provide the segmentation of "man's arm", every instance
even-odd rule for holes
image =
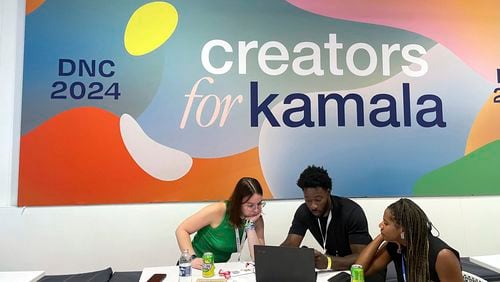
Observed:
[[[371,240],[368,230],[368,226],[365,214],[360,206],[356,205],[350,212],[348,219],[345,223],[349,238],[349,245],[351,252],[349,255],[341,257],[328,254],[322,255],[316,255],[316,262],[317,268],[328,268],[328,256],[331,260],[331,269],[336,270],[348,270],[355,262],[359,255]],[[332,239],[335,234],[331,234]]]
[[[350,244],[350,246],[352,254],[342,257],[340,257],[336,256],[332,257],[332,265],[333,265],[332,269],[337,270],[343,270],[350,269],[351,265],[354,264],[359,255],[366,246],[367,245],[359,244]]]
[[[285,240],[280,245],[280,246],[293,247],[299,247],[304,237],[296,234],[288,234],[288,235]]]
[[[368,231],[368,225],[366,217],[362,208],[357,204],[352,210],[346,223],[346,227],[348,234],[349,246],[352,253],[348,255],[343,257],[333,257],[334,267],[335,270],[345,270],[350,268],[355,262],[361,253],[367,246],[371,242],[371,238]]]
[[[284,242],[282,242],[280,246],[293,247],[299,247],[304,237],[296,234],[288,234],[288,235]],[[314,250],[315,267],[319,269],[323,269],[327,268],[328,264],[328,260],[326,256],[317,250],[315,248]]]
[[[351,266],[356,260],[361,252],[367,245],[355,244],[350,244],[350,249],[351,247],[352,254],[343,257],[330,255],[328,254],[323,254],[319,252],[315,251],[315,258],[316,268],[321,269],[326,269],[328,266],[328,256],[331,260],[331,270],[348,270]]]
[[[290,229],[286,238],[280,245],[281,246],[295,247],[299,247],[303,239],[308,227],[304,218],[305,208],[303,203],[295,212]]]

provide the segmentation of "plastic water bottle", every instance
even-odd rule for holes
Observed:
[[[187,281],[191,282],[191,257],[188,251],[189,250],[184,250],[181,255],[179,261],[179,282],[183,282]]]

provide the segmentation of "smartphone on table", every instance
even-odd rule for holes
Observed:
[[[148,279],[147,282],[161,282],[166,278],[167,274],[162,273],[159,273],[155,274]]]

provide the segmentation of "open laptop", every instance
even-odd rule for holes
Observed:
[[[255,245],[254,248],[256,282],[277,282],[281,281],[292,282],[316,282],[316,275],[314,257],[314,250],[310,248],[296,248],[272,246]]]

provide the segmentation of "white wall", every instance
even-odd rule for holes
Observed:
[[[146,266],[170,265],[175,263],[179,254],[174,234],[174,230],[180,221],[207,203],[176,203],[174,204],[149,204],[127,205],[19,208],[11,207],[0,208],[0,270],[14,270],[41,269],[49,273],[67,273],[88,271],[112,266],[114,270],[140,270]],[[440,231],[443,239],[460,251],[463,256],[495,254],[500,253],[500,228],[498,224],[499,206],[500,197],[456,197],[452,198],[413,198],[423,208]],[[294,212],[300,201],[270,201],[265,208],[265,233],[267,244],[279,244],[285,238]],[[382,199],[355,199],[366,211],[372,236],[378,233],[378,223],[386,206],[395,200],[393,197]],[[311,247],[321,248],[308,236],[305,244]]]
[[[0,206],[17,202],[17,185],[19,150],[20,119],[21,99],[22,62],[24,45],[24,14],[25,0],[1,0],[0,3]]]
[[[51,207],[40,207],[20,208],[14,207],[16,195],[19,139],[19,127],[22,59],[24,22],[24,1],[12,0],[0,0],[0,211],[0,271],[13,270],[45,270],[48,274],[90,271],[112,266],[114,270],[140,270],[146,266],[168,265],[175,263],[179,254],[174,235],[175,228],[182,219],[207,203],[187,203]],[[460,251],[463,256],[494,254],[500,253],[500,226],[497,222],[500,214],[500,196],[485,197],[414,198],[440,230],[442,238]],[[266,238],[267,244],[279,244],[285,237],[294,212],[300,201],[272,201],[265,208]],[[385,207],[396,199],[392,198],[356,199],[366,212],[371,233],[375,235],[378,230],[377,226]],[[320,247],[308,236],[304,244],[313,247]]]

